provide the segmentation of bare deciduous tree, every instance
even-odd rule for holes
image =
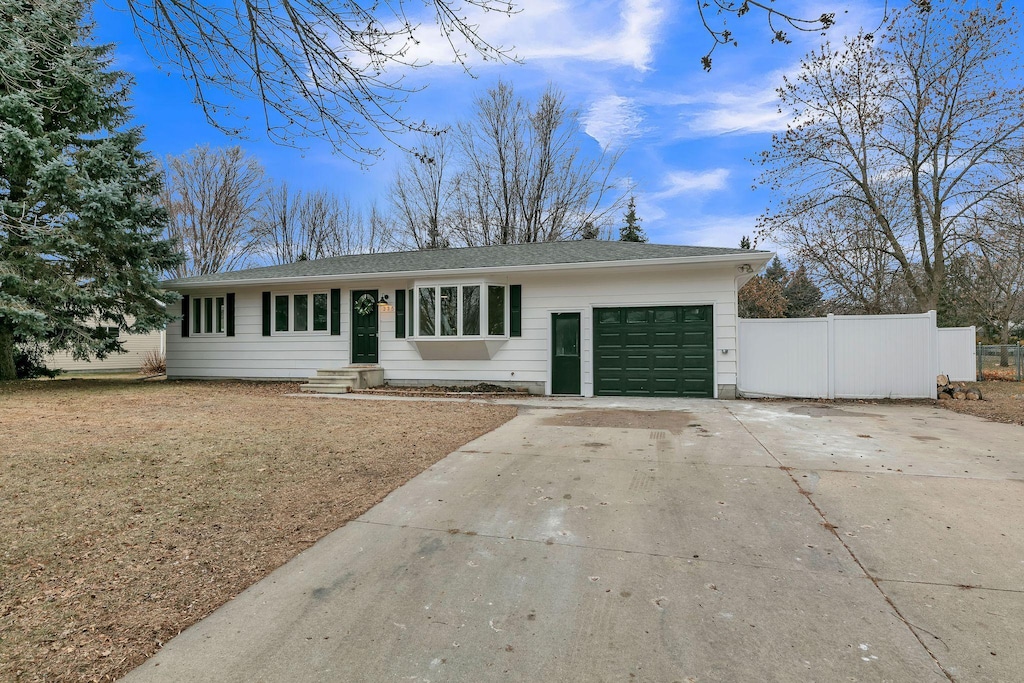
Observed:
[[[888,252],[886,238],[873,221],[865,217],[850,203],[835,202],[823,210],[809,213],[794,221],[794,229],[788,232],[787,247],[795,261],[805,264],[811,276],[828,293],[831,307],[836,313],[873,315],[911,312],[917,307],[908,291],[897,260]]]
[[[292,192],[286,183],[281,183],[267,192],[262,202],[257,229],[261,252],[275,265],[358,253],[373,253],[390,249],[393,245],[390,226],[373,204],[367,214],[353,207],[348,197],[341,198],[326,189],[307,192]]]
[[[214,148],[199,146],[182,155],[167,157],[165,167],[165,182],[160,199],[170,215],[167,236],[176,242],[185,259],[172,273],[178,277],[209,274],[247,266],[257,247],[254,220],[265,186],[264,171],[259,162],[238,147]]]
[[[936,308],[946,283],[948,261],[970,242],[966,220],[1024,173],[1015,160],[1015,152],[1024,146],[1024,97],[1015,50],[1017,25],[1014,11],[998,4],[967,9],[957,5],[927,12],[898,11],[881,39],[862,32],[839,49],[827,45],[804,59],[800,73],[779,90],[782,108],[792,115],[792,124],[761,157],[765,170],[760,180],[779,198],[761,220],[762,229],[783,245],[797,244],[810,251],[823,250],[811,260],[824,265],[828,258],[813,232],[818,218],[839,204],[867,222],[832,226],[855,237],[867,236],[857,247],[894,260],[920,311]]]
[[[156,61],[169,64],[187,79],[209,122],[231,135],[238,135],[242,119],[233,110],[234,99],[253,98],[263,103],[263,125],[271,139],[291,144],[300,137],[315,136],[329,141],[337,152],[361,162],[380,154],[381,150],[366,143],[366,133],[376,130],[386,135],[428,128],[401,117],[400,107],[406,96],[417,89],[404,83],[405,70],[422,64],[409,55],[412,47],[418,43],[425,25],[434,28],[450,43],[454,59],[465,66],[468,50],[488,60],[508,60],[508,52],[481,37],[466,8],[511,14],[515,10],[507,0],[393,0],[386,3],[318,0],[295,3],[282,0],[214,0],[206,3],[187,0],[125,0],[137,31]],[[417,12],[428,15],[422,24]]]
[[[989,327],[998,334],[1000,343],[1004,345],[1008,344],[1012,325],[1024,318],[1024,194],[1019,187],[1015,187],[976,219],[973,246],[964,261],[967,278],[965,291],[970,298],[974,309]]]
[[[620,155],[615,152],[602,151],[594,155],[586,155],[579,146],[577,113],[566,107],[563,95],[552,87],[547,88],[534,107],[514,92],[511,84],[500,82],[476,100],[473,119],[458,126],[455,136],[461,153],[460,172],[456,180],[454,224],[462,241],[469,245],[537,242],[579,238],[584,232],[607,225],[621,209],[628,189],[618,187],[611,176]]]
[[[447,246],[449,230],[445,224],[454,187],[452,175],[453,153],[448,132],[437,135],[424,135],[415,149],[406,155],[402,166],[398,169],[392,182],[390,195],[393,214],[403,234],[418,249],[434,249]]]
[[[607,229],[624,203],[628,188],[620,188],[611,177],[619,157],[618,152],[585,153],[580,146],[577,113],[566,107],[563,95],[550,86],[533,106],[515,93],[511,85],[501,81],[476,100],[472,118],[437,136],[424,137],[396,173],[391,189],[394,214],[404,236],[418,248],[437,248],[453,244],[478,245],[536,242],[581,238]]]
[[[835,25],[835,12],[822,13],[818,17],[800,16],[795,8],[796,3],[779,2],[772,0],[694,0],[703,26],[712,39],[712,46],[701,58],[701,63],[705,71],[711,71],[713,54],[720,45],[738,46],[737,34],[729,28],[728,21],[734,18],[738,20],[753,12],[764,17],[772,36],[772,44],[789,45],[792,41],[788,32],[824,34]],[[931,0],[910,0],[909,4],[922,12],[929,12],[933,6]],[[880,26],[888,20],[883,11]],[[888,11],[888,1],[884,9]]]

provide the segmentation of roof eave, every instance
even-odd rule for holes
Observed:
[[[441,277],[446,275],[487,274],[513,272],[537,272],[646,266],[657,266],[747,263],[756,274],[775,256],[774,252],[762,251],[752,251],[746,254],[719,254],[713,255],[587,262],[502,266],[403,271],[313,275],[297,276],[231,279],[222,279],[192,283],[169,281],[164,283],[165,288],[176,291],[184,289],[195,289],[226,286],[250,286],[302,282],[353,281],[373,279],[382,280]]]

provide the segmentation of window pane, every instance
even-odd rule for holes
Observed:
[[[435,288],[419,288],[419,307],[418,311],[419,323],[419,334],[425,336],[431,336],[435,334],[435,323],[434,319],[436,307],[435,304]]]
[[[328,328],[328,295],[324,293],[313,294],[313,327],[314,331],[326,331]]]
[[[224,332],[225,304],[225,297],[216,297],[216,332],[219,334]]]
[[[308,331],[308,295],[304,294],[296,294],[293,298],[293,331]]]
[[[634,308],[626,310],[626,324],[648,324],[648,309],[641,309]]]
[[[465,286],[462,288],[463,296],[463,335],[480,335],[480,286]]]
[[[675,308],[659,308],[655,310],[655,322],[662,323],[674,323],[678,322],[678,316],[677,314],[679,309]]]
[[[214,302],[212,297],[208,297],[204,299],[205,306],[204,327],[204,333],[213,333],[213,314]]]
[[[505,286],[488,286],[488,334],[493,335],[505,335]]]
[[[579,321],[577,317],[573,316],[556,316],[555,321],[556,328],[554,333],[555,345],[555,355],[561,357],[569,356],[574,357],[579,355]]]
[[[275,298],[275,331],[283,332],[288,330],[288,309],[289,297],[286,295],[277,295]]]
[[[453,336],[458,334],[458,287],[441,287],[440,292],[441,319],[440,317],[441,333],[444,336]]]
[[[198,334],[202,332],[201,320],[202,320],[202,298],[194,298],[192,301],[192,331],[194,334]]]
[[[415,335],[414,314],[414,290],[410,288],[407,292],[407,336],[412,337]]]

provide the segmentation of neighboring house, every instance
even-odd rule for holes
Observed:
[[[163,354],[165,345],[165,334],[164,330],[143,334],[127,334],[118,331],[117,327],[109,327],[109,334],[118,334],[126,353],[112,353],[102,360],[84,360],[76,359],[69,353],[63,352],[44,356],[43,362],[46,367],[53,370],[59,369],[68,372],[134,372],[139,370],[146,356],[152,352]]]
[[[737,378],[737,289],[774,255],[765,251],[586,240],[579,241],[356,255],[171,280],[164,285],[183,294],[181,323],[168,326],[167,371],[169,378],[305,378],[320,370],[363,364],[379,366],[390,385],[459,384],[485,382],[526,388],[537,394],[735,397]]]

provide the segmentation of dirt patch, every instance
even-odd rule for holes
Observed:
[[[689,425],[690,415],[681,411],[634,411],[615,409],[597,409],[566,412],[551,416],[543,420],[542,424],[550,426],[595,427],[658,430],[663,430],[678,434]]]
[[[97,380],[0,383],[0,681],[113,681],[154,653],[165,642],[334,529],[362,513],[400,485],[463,444],[505,422],[517,413],[514,407],[465,403],[312,401],[283,397],[298,385],[236,382],[144,382]]]
[[[994,421],[1015,424],[1024,425],[1024,383],[1019,382],[994,380],[968,384],[968,386],[980,390],[984,400],[974,401],[943,400],[935,402],[940,406],[956,412],[978,416]]]

